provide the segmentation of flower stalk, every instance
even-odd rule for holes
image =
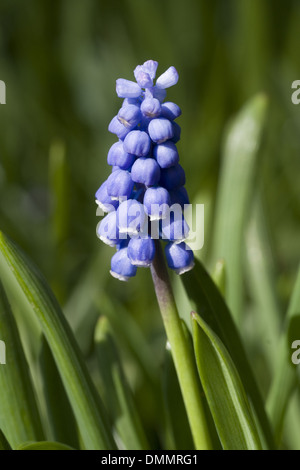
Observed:
[[[151,266],[151,272],[158,302],[167,336],[170,346],[184,402],[192,434],[195,446],[197,450],[211,450],[212,446],[203,405],[200,394],[199,387],[199,382],[193,358],[182,327],[182,323],[177,309],[172,289],[161,246],[160,241],[156,239],[156,254],[153,262]]]

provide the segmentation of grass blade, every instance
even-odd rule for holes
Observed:
[[[163,375],[163,389],[166,418],[168,444],[167,448],[173,450],[189,450],[194,449],[193,441],[181,392],[171,352],[167,345],[165,355]]]
[[[222,445],[225,450],[260,450],[261,448],[259,437],[251,411],[241,380],[230,356],[228,352],[218,337],[201,318],[198,314],[194,313],[192,315],[195,353],[199,374]]]
[[[267,364],[272,374],[277,367],[276,361],[274,361],[277,351],[281,325],[281,313],[276,296],[273,275],[274,269],[272,255],[270,248],[270,240],[267,232],[265,220],[265,215],[259,198],[257,198],[254,205],[247,233],[246,242],[247,276],[251,293],[256,306],[257,314],[255,318],[255,330],[256,336],[260,333],[263,340],[261,346],[267,361]]]
[[[88,372],[78,346],[69,326],[53,294],[41,274],[26,257],[16,245],[2,233],[0,233],[0,250],[1,256],[0,273],[1,277],[9,275],[12,282],[16,282],[23,293],[24,302],[29,302],[39,322],[54,357],[77,421],[84,445],[88,449],[114,449],[115,445],[107,423],[105,411]]]
[[[285,326],[285,330],[281,338],[277,361],[276,362],[277,365],[276,372],[268,398],[267,403],[267,407],[274,429],[276,440],[280,440],[285,413],[292,394],[295,390],[297,385],[297,368],[292,362],[291,358],[293,351],[291,348],[292,342],[300,339],[300,268],[291,299],[287,314]]]
[[[76,449],[80,447],[78,436],[78,431],[76,421],[56,365],[49,346],[44,337],[42,337],[42,344],[39,359],[40,371],[42,379],[43,389],[43,393],[45,397],[47,416],[51,431],[51,439],[58,442],[62,442]]]
[[[274,448],[274,442],[270,425],[264,406],[264,404],[250,365],[241,339],[229,310],[219,290],[200,262],[196,260],[194,269],[182,276],[183,283],[192,303],[192,307],[218,336],[229,352],[241,378],[242,382],[254,408],[256,417],[259,421],[260,426],[267,447]]]
[[[36,440],[43,439],[44,436],[29,370],[16,324],[1,283],[0,284],[0,339],[5,342],[6,348],[6,364],[0,365],[0,427],[3,431],[14,448],[26,440]]]
[[[64,444],[56,442],[44,441],[40,442],[37,442],[25,443],[19,446],[17,450],[31,450],[29,451],[38,450],[36,451],[44,450],[48,451],[52,450],[56,451],[57,450],[74,450],[74,449]]]
[[[7,450],[12,450],[12,449],[6,438],[1,430],[0,431],[0,451]]]
[[[237,116],[230,128],[224,144],[223,163],[217,200],[213,250],[213,260],[224,258],[226,265],[228,282],[226,299],[235,319],[240,320],[243,294],[242,273],[242,253],[244,232],[246,219],[252,196],[256,171],[258,152],[260,144],[262,131],[265,120],[267,107],[267,98],[261,94],[250,100]]]
[[[96,327],[95,334],[95,339],[97,355],[100,371],[100,375],[104,402],[111,416],[117,432],[126,450],[142,450],[149,449],[149,445],[146,438],[138,413],[135,406],[131,390],[125,376],[111,328],[107,318],[101,317]]]

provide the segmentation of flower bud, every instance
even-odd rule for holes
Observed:
[[[168,213],[170,204],[170,197],[169,193],[165,188],[161,187],[153,187],[147,189],[144,196],[144,200],[145,212],[147,213],[151,220],[157,220],[162,219],[166,217]]]
[[[95,196],[96,198],[96,202],[103,212],[110,212],[117,208],[119,204],[119,202],[111,199],[107,192],[107,181],[105,181],[100,187],[97,191]]]
[[[159,100],[155,98],[145,98],[142,103],[140,108],[143,115],[147,117],[154,118],[159,117],[161,112],[161,105]]]
[[[128,248],[128,256],[132,264],[139,267],[148,267],[151,265],[155,255],[155,245],[154,241],[149,237],[144,238],[133,238],[129,241]]]
[[[121,98],[138,98],[141,94],[141,90],[140,86],[136,83],[125,79],[119,79],[117,80],[116,81],[116,89],[117,95]]]
[[[107,182],[107,192],[109,196],[113,199],[121,201],[125,199],[129,199],[133,190],[134,186],[134,182],[132,180],[130,173],[124,170],[116,170],[108,177]]]
[[[131,172],[131,176],[133,181],[137,183],[143,184],[146,186],[153,186],[157,184],[160,178],[161,171],[159,166],[155,159],[148,157],[139,157],[135,162],[132,167]]]
[[[98,225],[97,228],[97,237],[101,240],[106,244],[110,246],[115,246],[120,242],[119,237],[119,232],[117,224],[117,212],[113,211],[106,215]]]
[[[164,239],[177,243],[180,243],[189,237],[189,227],[183,216],[182,211],[178,204],[178,210],[170,210],[170,216],[161,221],[161,228],[162,234]]]
[[[107,162],[108,164],[112,166],[116,166],[120,169],[126,170],[130,168],[133,164],[135,160],[135,156],[131,154],[129,154],[124,150],[124,146],[122,141],[120,141],[113,144],[108,153]]]
[[[172,139],[171,139],[175,144],[180,140],[181,136],[181,128],[177,123],[172,121],[173,135]]]
[[[162,118],[157,118],[150,121],[148,129],[151,139],[158,144],[166,141],[171,139],[173,137],[174,133],[172,124],[168,119]]]
[[[179,76],[177,71],[175,67],[171,66],[156,80],[156,87],[160,89],[162,88],[163,89],[168,88],[174,85],[178,82]]]
[[[146,216],[143,204],[134,199],[130,199],[121,203],[117,211],[117,215],[118,225],[120,233],[127,233],[131,235],[135,235],[142,231],[143,228],[146,221]]]
[[[155,146],[153,150],[153,154],[157,161],[157,162],[161,168],[168,168],[175,165],[179,162],[179,156],[177,148],[173,141],[167,141],[163,143]]]
[[[127,247],[121,249],[115,253],[111,260],[111,267],[110,274],[119,280],[124,281],[128,281],[130,278],[135,276],[137,271],[137,267],[133,265],[127,255]]]
[[[185,187],[183,186],[171,191],[170,190],[171,204],[171,205],[175,204],[179,204],[183,210],[184,206],[190,204],[188,194]]]
[[[164,169],[161,170],[161,175],[160,182],[159,184],[165,188],[170,191],[178,188],[185,185],[185,173],[183,169],[180,164],[177,164],[177,165]]]
[[[180,107],[176,104],[172,102],[166,102],[162,104],[161,109],[161,116],[166,118],[170,120],[174,120],[179,117],[182,113]]]
[[[146,132],[138,130],[133,131],[129,132],[124,141],[124,147],[125,151],[131,154],[138,156],[147,156],[150,150],[151,144],[150,138]]]
[[[130,129],[126,128],[118,119],[116,115],[111,121],[108,128],[109,132],[116,134],[119,139],[123,140],[127,135],[130,131]]]
[[[120,123],[122,124],[127,128],[131,130],[137,126],[137,125],[140,121],[142,117],[142,115],[139,106],[133,105],[134,104],[129,104],[126,106],[122,106],[118,113],[117,117]]]
[[[165,250],[166,257],[169,268],[175,270],[176,274],[180,275],[190,270],[194,267],[194,257],[193,252],[184,242],[178,243],[180,244],[170,242],[166,245]]]

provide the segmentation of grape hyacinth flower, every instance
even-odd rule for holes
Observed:
[[[202,402],[199,392],[195,365],[179,313],[177,309],[168,272],[167,266],[177,274],[183,274],[192,269],[194,265],[194,254],[185,242],[189,235],[189,228],[184,217],[184,209],[189,200],[185,185],[185,172],[179,161],[179,155],[176,144],[180,139],[181,127],[174,121],[182,114],[179,105],[166,100],[166,89],[176,84],[178,80],[178,73],[174,67],[170,67],[155,80],[158,65],[157,61],[149,60],[142,65],[138,65],[134,71],[135,81],[118,79],[116,83],[116,93],[123,101],[120,109],[109,125],[108,130],[118,138],[108,151],[107,162],[111,167],[111,174],[96,192],[96,201],[100,210],[107,214],[97,226],[97,235],[102,241],[116,250],[111,260],[110,274],[120,281],[127,281],[136,275],[138,268],[150,268],[156,295],[182,393],[196,449],[211,449],[211,443]],[[164,243],[165,257],[162,249]]]
[[[179,155],[176,144],[180,138],[180,127],[175,121],[181,114],[181,108],[176,104],[166,100],[166,89],[176,84],[178,80],[178,73],[174,67],[170,67],[155,80],[158,65],[157,61],[149,60],[142,65],[138,65],[134,71],[135,81],[120,79],[116,80],[116,93],[123,101],[120,109],[109,125],[108,130],[117,136],[117,140],[108,151],[107,162],[112,168],[110,176],[100,187],[96,194],[96,202],[101,210],[109,213],[98,226],[97,235],[105,243],[116,248],[117,252],[113,257],[111,263],[111,274],[121,280],[127,280],[136,275],[137,267],[149,267],[153,262],[156,251],[156,243],[148,236],[149,228],[151,234],[155,233],[166,243],[165,250],[168,266],[179,275],[193,268],[193,253],[183,241],[188,237],[189,228],[183,216],[184,205],[190,203],[185,187],[185,173],[179,162]],[[154,222],[158,223],[156,231],[151,231],[150,225]],[[172,204],[179,206],[179,211],[170,211]]]

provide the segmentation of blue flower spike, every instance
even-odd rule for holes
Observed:
[[[172,65],[156,79],[158,62],[149,59],[143,64],[137,66],[134,71],[135,81],[120,79],[116,80],[116,90],[118,97],[123,99],[120,110],[110,123],[108,128],[118,139],[108,151],[107,162],[112,168],[112,172],[96,193],[96,202],[101,210],[108,213],[97,226],[97,235],[104,243],[115,248],[116,252],[111,259],[111,275],[119,280],[126,281],[135,276],[138,267],[149,267],[153,262],[156,252],[154,238],[159,238],[166,243],[165,250],[168,267],[180,275],[193,268],[194,262],[193,252],[184,242],[190,231],[184,217],[184,206],[190,202],[185,187],[185,173],[179,162],[179,155],[176,144],[180,139],[181,129],[176,121],[181,114],[181,109],[176,103],[165,101],[168,88],[175,85],[179,78],[177,70]],[[178,210],[175,215],[175,204]]]

